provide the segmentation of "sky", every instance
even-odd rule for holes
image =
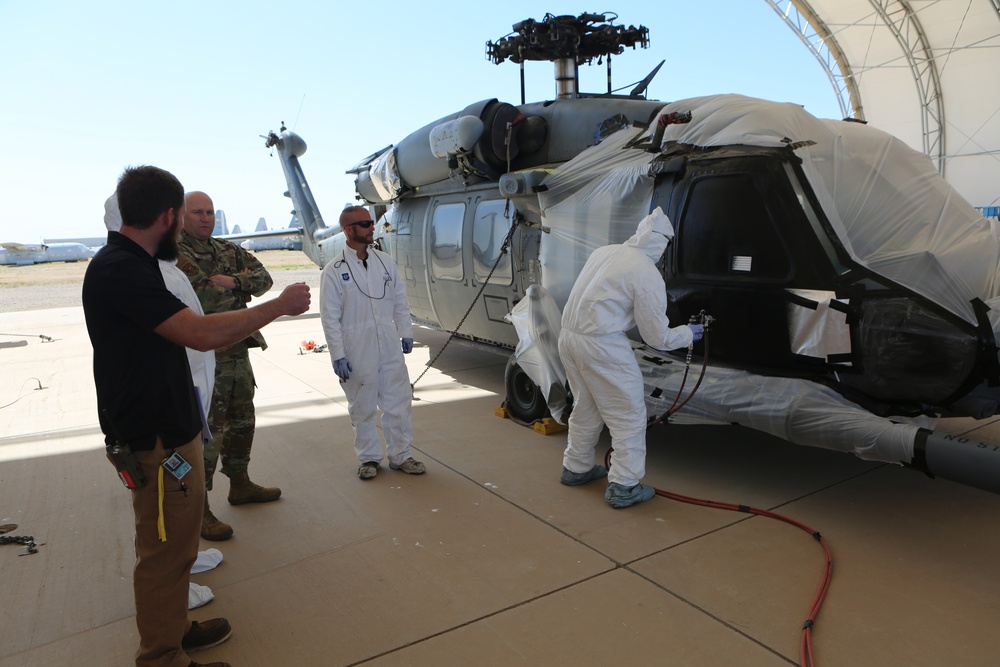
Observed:
[[[664,102],[717,93],[734,93],[799,104],[818,117],[840,118],[837,96],[818,61],[764,0],[619,0],[603,8],[566,1],[490,3],[386,0],[347,3],[306,0],[287,4],[249,0],[238,2],[177,0],[171,3],[57,0],[41,3],[0,0],[0,121],[6,132],[0,165],[0,242],[38,243],[45,239],[104,236],[103,207],[125,166],[151,164],[173,172],[187,189],[207,192],[233,225],[252,231],[262,216],[270,229],[288,226],[292,208],[277,155],[272,157],[261,136],[285,123],[309,144],[301,163],[323,217],[331,220],[355,196],[352,177],[344,172],[365,157],[404,138],[412,131],[485,98],[520,104],[520,68],[509,61],[497,66],[486,59],[486,43],[508,35],[513,24],[528,18],[610,11],[618,15],[615,25],[646,25],[650,35],[650,48],[629,50],[612,60],[613,87],[628,91],[663,59],[665,63],[645,94]],[[527,102],[554,98],[553,64],[531,61],[525,65]],[[605,92],[605,65],[580,68],[580,91]]]

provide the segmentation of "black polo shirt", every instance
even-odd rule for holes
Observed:
[[[201,429],[201,418],[185,348],[153,332],[154,328],[187,306],[166,289],[157,261],[131,239],[116,232],[109,232],[107,244],[90,261],[83,283],[82,298],[87,327],[94,350],[94,373],[100,422],[108,443],[119,437],[137,451],[153,449],[158,434],[168,450],[190,442]]]

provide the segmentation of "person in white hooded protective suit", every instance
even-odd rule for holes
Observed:
[[[656,489],[639,483],[645,473],[646,413],[642,375],[625,332],[637,326],[642,339],[653,348],[669,350],[688,346],[703,335],[702,325],[687,325],[671,328],[666,314],[667,300],[664,279],[655,265],[675,233],[667,216],[658,207],[639,223],[636,233],[623,244],[600,247],[591,255],[574,284],[563,313],[558,347],[573,397],[561,483],[574,486],[607,476],[609,483],[605,498],[609,505],[620,509],[652,498]],[[606,423],[611,434],[613,451],[610,470],[595,464],[595,449],[601,430]]]
[[[361,479],[368,480],[376,476],[383,457],[382,448],[376,428],[377,409],[381,409],[386,453],[390,468],[410,474],[425,473],[424,463],[412,459],[411,389],[403,354],[412,351],[412,326],[404,285],[398,278],[397,268],[390,256],[369,246],[374,238],[373,222],[366,208],[352,205],[341,213],[340,224],[347,241],[347,248],[328,263],[323,270],[321,281],[321,320],[334,368],[348,399],[348,408],[355,434],[354,448],[360,463],[358,474]]]

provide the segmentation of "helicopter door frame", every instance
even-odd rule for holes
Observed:
[[[682,175],[665,175],[657,185],[654,200],[664,207],[676,227],[676,238],[668,250],[664,272],[671,306],[669,315],[682,321],[703,309],[732,326],[717,330],[712,346],[717,359],[758,372],[811,376],[832,371],[851,372],[855,359],[852,355],[852,326],[836,296],[839,270],[810,221],[785,168],[786,158],[757,149],[743,154],[728,154],[689,159]],[[823,333],[832,346],[808,345],[793,339],[792,312],[819,293],[832,313],[811,334]],[[814,350],[834,353],[819,356]],[[796,290],[809,289],[805,294],[795,294]]]
[[[511,236],[510,246],[505,254],[499,253],[510,229],[510,219],[502,215],[506,211],[510,211],[508,200],[499,196],[492,197],[476,196],[472,206],[467,211],[465,252],[467,265],[471,265],[470,278],[472,285],[480,289],[492,269],[493,273],[482,292],[487,320],[507,324],[505,317],[518,297],[518,286],[514,280],[515,272],[514,261],[517,233]]]
[[[505,223],[497,227],[498,216],[507,202],[499,194],[493,195],[495,186],[488,191],[469,191],[442,194],[432,197],[427,210],[424,246],[427,256],[428,283],[433,309],[441,327],[452,332],[466,318],[458,332],[460,336],[507,347],[514,347],[517,341],[516,330],[504,318],[521,294],[514,264],[517,234],[512,238],[511,247],[498,267],[500,282],[496,273],[479,295],[484,280],[497,257],[491,250],[490,257],[482,257],[482,244],[499,252],[499,245],[510,229]],[[487,206],[486,216],[492,219],[484,237],[482,223],[477,236],[477,223],[482,206]]]

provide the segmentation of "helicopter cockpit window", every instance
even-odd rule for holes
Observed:
[[[498,259],[501,258],[490,279],[490,283],[508,285],[512,282],[511,256],[509,252],[501,257],[500,251],[510,227],[510,221],[504,217],[505,199],[495,200],[482,201],[477,205],[473,229],[473,246],[472,250],[474,271],[476,280],[482,282],[486,280]]]
[[[434,211],[431,229],[431,261],[432,273],[435,278],[450,280],[462,280],[464,276],[462,257],[462,232],[465,209],[465,203],[441,204]]]
[[[705,176],[692,183],[677,232],[678,269],[681,274],[744,281],[786,281],[791,278],[792,268],[788,251],[778,232],[764,199],[751,173]]]

